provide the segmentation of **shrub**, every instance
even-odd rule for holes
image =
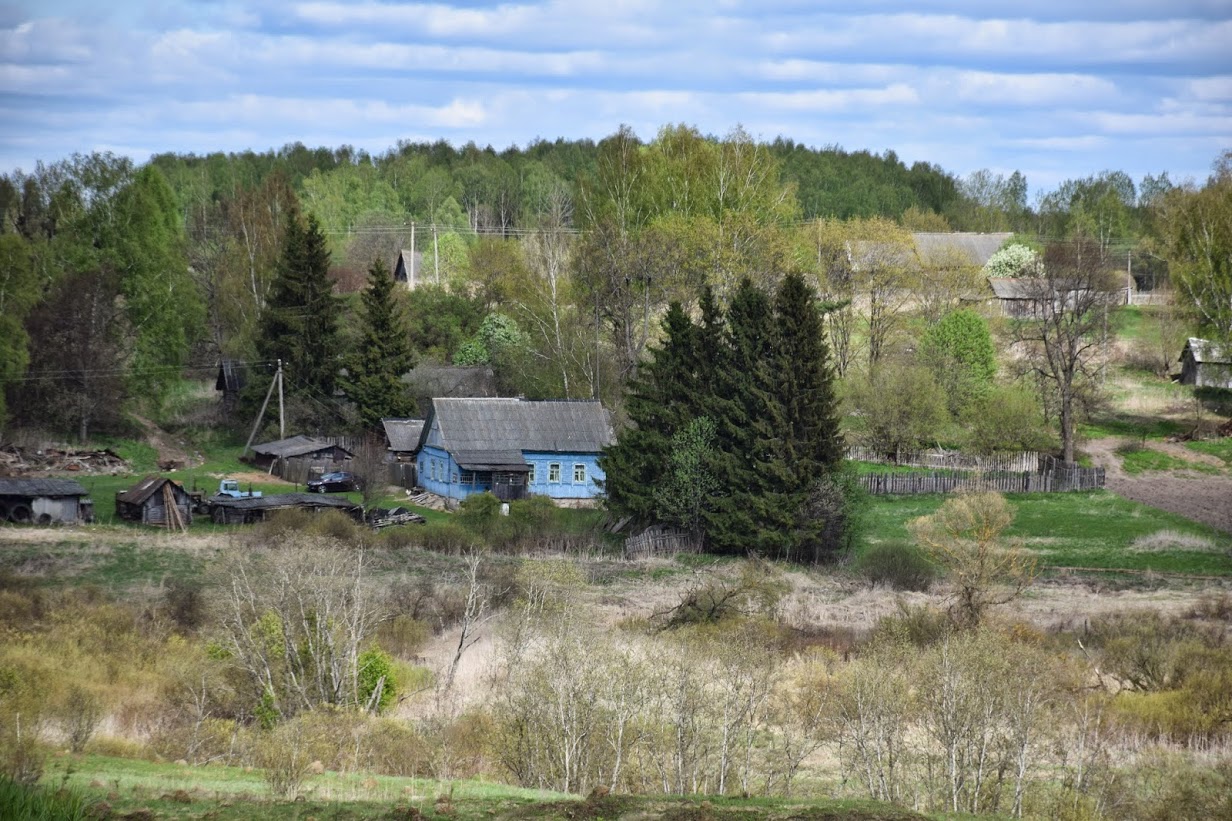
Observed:
[[[446,522],[433,522],[423,526],[418,532],[421,544],[425,549],[443,553],[456,554],[461,553],[477,545],[476,536],[456,521]]]
[[[968,431],[968,443],[971,449],[980,454],[1022,451],[1046,451],[1054,446],[1054,437],[1047,427],[1038,398],[1028,389],[1018,386],[996,387],[986,396],[975,401],[964,416]]]
[[[359,703],[375,713],[380,713],[395,699],[398,691],[398,682],[393,669],[393,660],[390,655],[378,647],[373,647],[361,653],[358,658],[358,671],[357,698]]]
[[[21,819],[29,821],[73,821],[94,817],[89,811],[89,803],[85,797],[73,791],[63,789],[56,791],[31,785],[0,776],[0,818]]]
[[[896,590],[923,592],[929,590],[937,575],[937,570],[922,550],[912,544],[904,542],[887,542],[873,547],[858,558],[855,563],[855,570],[873,586],[884,585]]]
[[[334,539],[345,544],[356,545],[363,543],[368,534],[366,530],[345,514],[336,510],[326,510],[312,515],[310,532]]]
[[[914,606],[900,600],[897,604],[898,613],[881,618],[874,627],[870,642],[874,646],[890,643],[904,643],[917,647],[926,647],[935,644],[955,632],[955,625],[951,618],[943,611],[926,605]]]

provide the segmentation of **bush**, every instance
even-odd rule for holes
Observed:
[[[357,696],[359,703],[367,707],[374,713],[380,713],[396,698],[399,682],[394,674],[393,661],[389,654],[377,647],[363,651],[358,658],[358,673]]]
[[[26,821],[73,821],[90,818],[89,803],[86,798],[75,792],[63,789],[54,791],[19,782],[0,776],[0,818],[19,819]]]
[[[897,604],[898,614],[881,618],[875,626],[869,643],[875,645],[887,643],[904,643],[917,647],[928,647],[955,633],[954,621],[943,611],[926,605],[914,606],[899,600]]]
[[[994,388],[988,395],[973,403],[965,415],[969,448],[980,454],[1025,451],[1046,451],[1054,447],[1055,441],[1045,422],[1042,409],[1036,396],[1028,389],[1016,386]]]
[[[455,521],[433,522],[423,526],[418,532],[424,549],[451,554],[459,554],[475,546],[478,541],[473,533]]]
[[[922,550],[912,544],[904,542],[889,542],[875,546],[856,559],[854,569],[874,586],[885,585],[895,590],[922,592],[929,590],[937,576],[937,569]]]

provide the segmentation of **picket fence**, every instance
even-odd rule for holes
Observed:
[[[909,473],[871,473],[860,476],[861,484],[868,493],[876,495],[907,495],[929,493],[944,493],[960,490],[995,491],[1005,493],[1045,493],[1096,490],[1105,486],[1105,471],[1101,468],[1052,467],[1043,471],[1001,472],[988,471]]]
[[[625,541],[624,554],[626,559],[642,559],[680,553],[701,553],[701,543],[694,535],[677,529],[656,526],[648,528],[642,532],[628,537]]]

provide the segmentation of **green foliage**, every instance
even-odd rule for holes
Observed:
[[[1037,395],[1021,385],[994,386],[987,394],[975,400],[962,415],[966,426],[968,446],[977,453],[984,454],[1023,451],[1047,451],[1055,446],[1055,436],[1048,430]]]
[[[859,556],[853,564],[853,569],[873,586],[883,585],[899,591],[927,592],[937,577],[937,569],[922,550],[909,542],[890,542],[874,546]]]
[[[991,390],[997,367],[996,354],[986,320],[974,310],[969,308],[951,312],[927,330],[920,344],[920,355],[933,371],[934,378],[947,396],[950,413],[957,415],[963,412],[974,402],[988,395]]]
[[[1027,245],[1015,242],[1006,244],[991,256],[985,265],[984,271],[988,276],[997,278],[1036,277],[1042,273],[1042,261],[1038,252]]]
[[[697,534],[702,529],[704,505],[718,488],[718,482],[707,466],[713,461],[713,449],[716,432],[715,423],[709,417],[703,416],[690,421],[686,427],[676,432],[671,439],[671,449],[663,483],[656,490],[656,509],[663,522]]]
[[[373,647],[359,654],[357,668],[358,681],[357,690],[358,702],[374,713],[381,713],[395,700],[399,691],[399,683],[394,673],[394,664],[391,656],[378,647]]]
[[[461,345],[454,354],[454,364],[468,366],[487,364],[499,364],[517,356],[528,345],[528,338],[513,318],[498,312],[493,312],[484,317],[474,337]]]
[[[83,821],[92,817],[89,800],[76,791],[53,791],[49,788],[20,783],[0,775],[0,817],[28,821]]]
[[[404,312],[401,292],[395,293],[392,275],[381,262],[374,261],[369,271],[369,285],[362,295],[360,339],[355,349],[346,361],[347,373],[342,380],[342,387],[348,399],[356,405],[362,426],[369,431],[379,430],[383,418],[407,416],[413,408],[402,379],[414,364]]]
[[[857,434],[867,445],[891,458],[896,458],[900,452],[910,452],[937,441],[949,418],[945,394],[928,368],[897,361],[879,366],[870,374],[849,379],[847,385],[847,400]]]
[[[39,295],[39,282],[35,271],[33,255],[27,241],[14,234],[2,234],[0,238],[0,429],[8,418],[5,394],[9,384],[23,375],[29,359],[28,348],[29,337],[23,324],[26,314],[37,303]]]
[[[338,370],[338,326],[339,308],[328,274],[330,256],[323,231],[315,217],[309,216],[305,223],[295,218],[288,222],[271,294],[261,315],[257,348],[261,358],[268,361],[282,360],[288,392],[326,403],[332,398]]]
[[[417,288],[409,302],[409,335],[412,347],[428,359],[441,363],[450,362],[464,342],[476,334],[484,315],[482,307],[478,301],[464,294],[455,293],[438,286],[422,286]]]

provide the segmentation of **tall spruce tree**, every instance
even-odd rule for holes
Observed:
[[[360,337],[356,348],[346,360],[346,374],[341,380],[343,390],[348,399],[355,404],[363,427],[370,431],[379,430],[382,418],[406,416],[411,410],[413,404],[400,378],[414,366],[414,355],[410,344],[404,305],[395,291],[392,274],[384,264],[377,260],[372,263],[368,273],[368,286],[361,296]]]
[[[793,511],[784,507],[783,489],[788,472],[779,434],[783,427],[772,367],[774,349],[773,318],[769,297],[746,277],[734,293],[727,312],[725,351],[716,352],[720,365],[716,381],[716,394],[712,399],[717,432],[714,471],[721,490],[706,518],[707,546],[719,553],[738,553],[754,551],[776,558],[788,551]]]
[[[679,303],[673,301],[663,321],[664,336],[660,345],[651,348],[651,357],[639,369],[627,392],[626,407],[630,423],[615,444],[604,450],[601,462],[606,475],[605,488],[608,504],[612,509],[633,517],[640,525],[658,521],[657,496],[672,449],[672,438],[694,418],[698,393],[697,377],[698,359],[697,341],[698,329]]]
[[[332,284],[328,276],[330,256],[324,235],[316,218],[310,215],[304,223],[297,217],[288,221],[270,297],[261,315],[257,350],[264,360],[282,359],[287,389],[290,393],[303,395],[318,401],[332,398],[336,383],[338,368],[338,330],[339,300],[332,294]]]

